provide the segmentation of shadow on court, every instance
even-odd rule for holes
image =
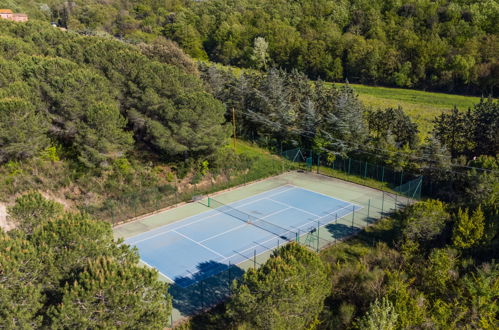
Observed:
[[[194,278],[176,278],[174,282],[183,284],[194,283],[186,287],[182,287],[175,283],[168,289],[173,299],[173,307],[177,309],[184,315],[192,315],[208,308],[210,308],[225,300],[230,293],[230,287],[233,280],[241,277],[244,271],[236,266],[227,267],[227,265],[212,261],[204,262],[198,265],[199,272],[194,275]]]
[[[333,237],[337,239],[341,239],[348,236],[358,232],[359,228],[349,226],[342,224],[334,223],[336,224],[329,224],[324,227],[331,233]]]

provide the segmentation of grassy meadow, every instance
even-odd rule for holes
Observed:
[[[416,90],[395,88],[379,87],[354,84],[350,84],[357,92],[361,101],[368,107],[377,108],[384,108],[401,106],[406,113],[417,123],[420,131],[421,137],[425,138],[432,129],[432,120],[441,113],[451,111],[455,105],[460,110],[466,110],[479,102],[480,98],[476,97],[440,93],[428,92]],[[339,86],[344,84],[335,84]]]

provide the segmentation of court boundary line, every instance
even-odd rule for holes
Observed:
[[[256,247],[261,246],[273,240],[277,240],[278,243],[281,237],[274,234],[276,236],[269,239],[265,240],[261,242],[257,242],[253,241],[254,245],[250,247],[240,251],[233,250],[235,253],[218,262],[223,263],[228,261],[238,255],[244,257],[245,259],[236,263],[230,264],[236,266],[247,261],[251,261],[251,257],[248,257],[243,254],[247,251],[256,249]],[[355,203],[350,203],[346,206],[319,218],[326,217],[338,212],[350,206],[356,206],[360,209],[365,208]],[[319,228],[325,227],[327,225],[345,217],[352,213],[354,213],[351,211],[338,218],[326,223],[319,226]],[[274,251],[280,245],[275,245],[271,248],[267,248],[263,251],[255,255],[255,257],[259,256],[270,251]],[[196,284],[206,279],[195,281],[187,286],[185,287]],[[190,273],[193,278],[196,273],[194,273],[190,270],[185,271]],[[314,222],[310,221],[297,228],[298,229],[308,224],[312,223]],[[283,245],[289,244],[289,241],[283,239]],[[303,233],[300,238],[308,233]],[[336,239],[336,243],[337,242],[342,239]],[[342,238],[344,239],[348,238],[349,236]],[[357,228],[360,230],[363,228]],[[291,230],[288,231],[292,232]]]
[[[333,198],[340,201],[351,204],[353,204],[353,203],[331,196],[328,195],[323,193],[318,192],[305,188],[291,184],[290,184],[291,186],[305,190],[315,194],[321,195],[326,197]]]
[[[251,223],[246,222],[241,225],[230,229],[221,233],[214,235],[208,238],[201,241],[199,242],[201,243],[212,239],[227,233],[243,227],[247,225],[251,225]],[[284,208],[273,212],[271,213],[266,216],[258,218],[256,219],[264,219],[274,215],[285,211],[286,210],[290,209],[290,207],[286,208]],[[262,230],[264,229],[260,228],[258,229]],[[221,212],[219,213],[226,214],[222,212]],[[273,234],[277,236],[276,234],[272,233]]]
[[[136,244],[140,243],[149,239],[154,238],[178,229],[184,228],[189,226],[200,222],[218,215],[222,212],[210,208],[213,214],[205,216],[197,220],[175,227],[174,224],[179,223],[188,219],[209,211],[204,211],[195,215],[180,220],[172,223],[161,226],[128,238],[124,242],[130,245],[126,241],[138,236],[144,235],[152,231],[158,230],[158,232],[151,236],[139,240],[131,244]],[[262,200],[267,199],[272,200],[267,197],[263,197],[258,199],[244,203],[237,207],[243,207]],[[288,186],[292,187],[281,192],[278,192],[269,196],[272,197],[285,192],[295,188],[291,185]],[[164,231],[159,230],[160,228],[169,226],[174,226],[175,228]],[[287,186],[289,185],[287,184],[268,191],[269,192],[276,189]],[[230,204],[237,203],[238,201],[230,203]],[[254,195],[248,198],[254,197],[258,195]],[[205,206],[207,205],[201,204]]]
[[[147,266],[154,269],[155,270],[161,275],[173,283],[175,283],[175,281],[171,279],[171,278],[160,271],[155,267],[151,266],[150,264],[146,262],[141,259],[140,260],[141,262]]]
[[[328,217],[349,207],[358,207],[359,210],[365,208],[357,204],[345,201],[335,197],[320,193],[298,186],[291,184],[283,184],[282,186],[271,189],[272,190],[288,186],[290,188],[271,194],[268,196],[249,201],[233,208],[237,209],[266,199],[270,201],[287,207],[271,213],[258,219],[264,219],[287,210],[292,209],[309,214],[317,218],[306,222],[298,227],[293,227],[298,229],[299,238],[308,234],[304,231],[300,236],[300,230],[304,227],[313,224],[315,225],[320,219]],[[302,189],[307,192],[312,193],[349,204],[325,215],[321,216],[286,203],[274,200],[270,198],[294,189]],[[272,243],[272,247],[266,247],[265,244],[274,240],[280,241],[281,236],[271,233],[272,237],[263,241],[253,241],[254,245],[241,251],[232,250],[237,252],[227,257],[201,243],[214,238],[220,236],[228,232],[236,230],[248,224],[248,222],[221,233],[219,233],[201,241],[197,241],[190,237],[177,231],[178,229],[187,227],[213,217],[220,213],[225,214],[219,211],[214,214],[204,217],[200,219],[164,232],[160,232],[150,237],[135,242],[135,244],[172,232],[181,236],[186,239],[219,256],[221,259],[216,261],[223,264],[238,255],[246,258],[232,265],[238,265],[246,261],[251,261],[251,257],[248,257],[242,254],[258,247],[264,248],[264,250],[255,256],[259,256],[263,254],[276,249],[278,245]],[[181,276],[192,279],[200,271],[193,272],[189,269],[183,272],[191,275]],[[157,269],[141,259],[144,264],[155,269],[163,276],[174,283],[176,282]],[[336,221],[336,218],[319,226],[321,228],[331,223]],[[354,212],[350,211],[337,219],[341,219]],[[282,239],[284,245],[291,241]],[[203,280],[195,281],[188,286],[195,284]],[[294,232],[291,228],[286,230],[289,232]],[[257,194],[246,198],[251,198],[257,196]],[[175,223],[166,224],[167,227]],[[236,201],[229,204],[238,203]],[[146,232],[138,235],[146,234]],[[157,230],[159,227],[152,230]],[[258,229],[263,230],[257,226]]]
[[[306,210],[296,207],[287,203],[281,202],[275,200],[270,198],[268,199],[276,203],[287,206],[290,208],[296,209],[297,210],[311,215],[316,217],[320,217],[320,215],[315,214]]]
[[[225,257],[226,258],[225,256],[200,243],[185,235],[174,230],[172,231],[179,235],[189,240],[202,247],[211,252],[216,254],[221,257],[222,257],[222,261]]]

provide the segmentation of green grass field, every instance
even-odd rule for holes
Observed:
[[[439,93],[421,91],[417,90],[393,88],[368,86],[356,84],[350,84],[357,92],[361,101],[367,106],[375,109],[401,106],[403,109],[418,125],[420,132],[422,138],[426,137],[433,127],[432,120],[437,116],[443,112],[450,112],[455,105],[460,110],[466,110],[479,102],[480,98],[476,97]],[[344,84],[335,84],[339,86]]]

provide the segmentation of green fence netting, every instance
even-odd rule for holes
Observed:
[[[364,178],[368,178],[387,183],[394,191],[401,195],[414,199],[421,199],[422,176],[415,176],[409,173],[403,171],[399,171],[387,166],[370,163],[366,161],[356,159],[349,157],[344,157],[330,154],[326,155],[317,153],[299,148],[295,148],[287,151],[283,151],[282,156],[291,161],[302,164],[304,169],[310,170],[313,164],[317,166],[318,172],[323,166],[331,169]]]

